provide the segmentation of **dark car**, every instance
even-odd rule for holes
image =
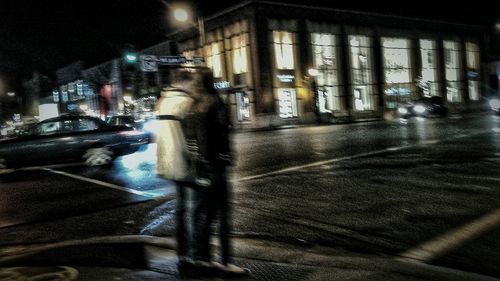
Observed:
[[[84,162],[89,166],[95,166],[109,164],[118,156],[134,153],[144,144],[149,142],[148,137],[141,131],[137,131],[130,127],[122,126],[112,126],[97,118],[88,116],[75,116],[67,115],[45,120],[31,127],[21,136],[0,141],[0,169],[37,165],[57,164],[68,162]]]
[[[416,116],[424,117],[435,116],[439,116],[443,117],[447,115],[448,109],[442,98],[438,96],[433,96],[431,97],[424,97],[412,102],[403,105],[398,108],[398,112],[400,117],[405,118]]]

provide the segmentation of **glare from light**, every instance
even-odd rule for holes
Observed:
[[[186,22],[188,20],[189,16],[187,10],[183,8],[176,8],[174,11],[174,16],[175,20],[179,21],[180,22]]]
[[[407,114],[408,112],[409,111],[405,108],[398,108],[398,112],[401,114]]]
[[[317,69],[313,68],[309,68],[308,70],[308,74],[313,77],[315,77],[319,75],[319,71]]]
[[[415,112],[416,112],[420,114],[424,113],[426,109],[425,108],[425,107],[421,105],[418,105],[414,107]]]
[[[130,62],[133,62],[137,60],[137,56],[133,54],[127,54],[126,56],[126,60]]]
[[[500,100],[498,99],[491,99],[489,103],[492,109],[499,109],[500,107]]]
[[[153,134],[157,132],[158,130],[159,125],[157,121],[155,120],[149,120],[151,121],[146,121],[143,126],[143,130],[147,132],[153,133]]]
[[[16,95],[15,92],[9,92],[6,94],[10,97],[14,97]]]

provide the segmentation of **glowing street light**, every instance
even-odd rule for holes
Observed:
[[[176,20],[180,22],[185,22],[188,20],[189,16],[187,10],[183,8],[177,7],[179,8],[175,8],[174,11],[173,10],[175,20]]]

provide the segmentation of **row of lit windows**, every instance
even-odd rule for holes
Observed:
[[[390,38],[382,37],[381,42],[383,53],[384,79],[384,92],[387,107],[396,107],[398,103],[409,101],[413,98],[412,87],[414,82],[420,87],[426,96],[439,95],[439,88],[437,64],[437,42],[433,40],[420,39],[421,70],[417,81],[412,81],[412,72],[410,40],[402,38]],[[338,70],[338,58],[339,48],[336,35],[323,33],[312,33],[311,38],[313,63],[319,74],[316,78],[319,88],[319,98],[327,111],[340,109],[340,91],[341,87]],[[373,45],[371,36],[349,35],[349,45],[354,105],[354,110],[374,110],[373,101],[374,78],[373,59]],[[463,71],[460,61],[461,52],[459,43],[455,41],[443,41],[444,51],[446,90],[448,102],[462,102],[462,93],[461,84],[463,80]],[[295,33],[286,31],[273,31],[272,34],[276,67],[279,70],[286,70],[295,69],[294,58]],[[467,69],[479,70],[479,48],[477,44],[472,42],[466,42]],[[469,81],[469,98],[474,101],[479,99],[478,81]]]
[[[463,79],[463,67],[460,62],[462,51],[458,42],[454,41],[443,41],[445,70],[445,81],[438,81],[437,56],[437,40],[419,39],[420,65],[420,72],[415,82],[412,77],[411,44],[409,39],[382,37],[381,44],[383,54],[384,78],[384,91],[386,107],[396,107],[398,103],[409,101],[415,97],[412,85],[421,88],[424,94],[430,96],[439,95],[440,83],[446,83],[446,94],[449,102],[461,102],[463,90],[461,86]],[[339,58],[340,48],[337,35],[325,33],[311,33],[313,66],[320,72],[316,79],[318,85],[319,99],[319,108],[325,111],[342,110],[340,99],[343,87],[339,74]],[[351,70],[353,108],[359,111],[375,109],[375,89],[373,61],[373,38],[369,36],[357,35],[349,35],[348,39]],[[204,47],[207,64],[213,70],[215,78],[222,78],[225,52],[228,52],[233,74],[240,74],[248,72],[249,50],[248,33],[240,33],[224,40],[229,40],[230,48],[222,41],[214,42]],[[279,70],[295,70],[296,35],[293,31],[271,31],[275,68]],[[479,65],[479,48],[477,44],[472,42],[465,42],[467,69],[472,69],[478,73]],[[478,82],[473,79],[469,79],[469,100],[479,100]],[[288,100],[295,98],[295,92],[283,91],[278,94],[279,98]]]

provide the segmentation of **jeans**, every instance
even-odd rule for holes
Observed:
[[[194,260],[207,261],[211,261],[211,253],[210,240],[212,232],[212,227],[218,215],[218,230],[221,248],[221,257],[224,264],[230,263],[231,249],[229,238],[230,226],[229,188],[226,173],[226,167],[220,167],[216,169],[212,185],[209,187],[198,188],[194,189],[178,183],[177,192],[177,207],[176,218],[177,224],[176,233],[176,237],[178,245],[178,253],[179,259],[187,257]]]

